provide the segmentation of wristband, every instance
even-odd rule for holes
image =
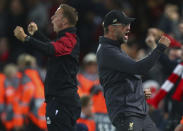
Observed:
[[[30,38],[30,36],[28,34],[25,38],[25,42],[29,42]]]

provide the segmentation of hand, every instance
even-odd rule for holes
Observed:
[[[28,31],[30,35],[34,35],[34,34],[38,29],[38,27],[36,23],[32,22],[28,25]]]
[[[170,42],[169,38],[163,35],[160,39],[159,42],[160,43],[166,46],[167,47],[169,47],[170,43]]]
[[[151,97],[151,92],[150,88],[145,88],[147,89],[144,89],[145,98],[148,99]]]
[[[156,45],[155,38],[151,35],[149,35],[146,39],[145,41],[149,48],[150,47],[152,49],[156,48],[157,44]]]
[[[25,33],[23,28],[19,26],[17,26],[14,30],[14,36],[21,41],[24,42],[27,35]]]

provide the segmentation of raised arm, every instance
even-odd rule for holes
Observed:
[[[150,55],[143,59],[137,62],[132,59],[123,53],[119,52],[115,52],[117,51],[111,48],[107,48],[102,51],[104,52],[100,54],[106,56],[101,57],[101,63],[98,63],[105,68],[108,68],[122,72],[132,74],[136,74],[143,75],[147,73],[155,63],[166,48],[168,45],[169,47],[169,39],[164,36],[163,36],[159,42],[163,44],[158,44],[158,46],[154,49]]]
[[[27,36],[24,42],[24,43],[29,45],[36,49],[37,49],[43,53],[47,55],[52,56],[55,54],[55,50],[53,44],[52,46],[51,42],[43,42],[30,36]]]
[[[35,48],[48,55],[53,56],[58,56],[67,55],[71,54],[71,53],[75,46],[77,42],[77,39],[75,34],[67,33],[65,34],[67,35],[54,42],[43,42],[34,38],[30,36],[26,35],[22,27],[19,26],[18,25],[14,31],[14,33],[15,37],[24,43],[29,45]]]

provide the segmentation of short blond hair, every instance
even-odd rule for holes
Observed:
[[[11,77],[11,76],[16,74],[18,70],[17,71],[17,66],[14,64],[9,64],[5,66],[3,72],[8,78]]]
[[[35,57],[32,56],[28,54],[22,54],[18,57],[17,64],[20,66],[31,66],[35,64],[36,64],[36,60]]]
[[[75,8],[72,7],[66,4],[61,4],[59,8],[63,9],[63,16],[66,17],[70,25],[76,26],[75,25],[77,24],[78,18],[78,13]]]

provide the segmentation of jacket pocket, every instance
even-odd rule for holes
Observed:
[[[53,122],[54,122],[56,117],[57,117],[59,112],[58,107],[58,103],[57,105],[56,101],[51,101],[47,103],[46,110],[46,117],[50,119],[52,123]]]

